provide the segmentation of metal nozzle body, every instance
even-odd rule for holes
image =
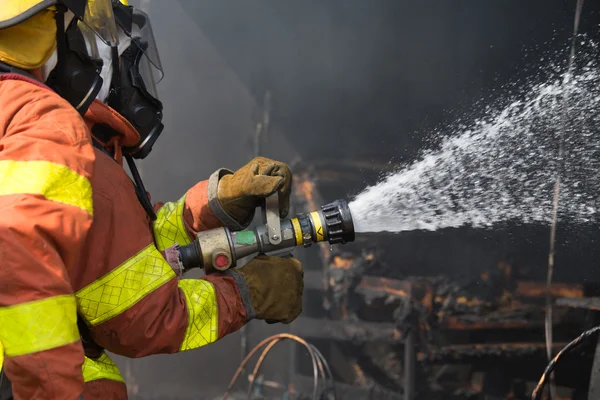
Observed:
[[[275,241],[270,234],[268,224],[261,225],[251,230],[232,232],[225,228],[220,228],[198,233],[195,241],[189,245],[180,248],[180,258],[186,270],[196,267],[204,268],[207,273],[225,270],[236,265],[236,261],[244,257],[257,254],[275,255],[281,253],[288,253],[297,246],[310,247],[313,243],[328,242],[332,244],[343,244],[354,241],[355,237],[353,221],[347,202],[343,200],[339,200],[321,207],[321,210],[302,214],[294,218],[279,220],[279,226],[282,237],[277,236]]]

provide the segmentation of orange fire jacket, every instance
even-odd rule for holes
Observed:
[[[209,344],[242,327],[246,321],[246,311],[233,278],[223,275],[213,275],[198,279],[183,279],[165,259],[165,250],[176,244],[187,245],[198,231],[223,226],[209,205],[215,195],[219,174],[197,184],[177,201],[164,204],[157,209],[157,220],[152,224],[137,199],[133,184],[122,167],[120,145],[133,145],[140,136],[122,116],[100,102],[94,102],[83,120],[66,101],[46,87],[19,75],[3,74],[0,78],[0,342],[5,354],[4,370],[12,382],[15,399],[77,399],[83,394],[85,399],[126,399],[126,388],[118,369],[102,349],[129,357],[189,350]],[[107,124],[120,135],[104,146],[116,154],[112,158],[92,146],[90,131],[95,124]],[[81,336],[92,338],[95,344],[82,343]],[[78,315],[81,322],[82,333],[77,326]]]

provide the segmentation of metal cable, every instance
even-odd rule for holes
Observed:
[[[297,336],[289,334],[280,334],[275,336],[272,342],[265,350],[257,362],[255,369],[248,391],[248,397],[250,400],[250,395],[253,388],[258,373],[266,355],[274,346],[278,342],[283,339],[292,339],[303,345],[309,351],[313,365],[313,400],[317,400],[318,392],[318,382],[319,382],[317,374],[319,372],[322,378],[325,379],[323,367],[313,350],[313,346]]]
[[[266,356],[270,351],[281,339],[275,338],[266,346],[259,358],[252,373],[251,381],[249,385],[247,393],[248,399],[252,398],[251,397],[252,390],[262,363]]]
[[[313,367],[313,399],[317,400],[318,387],[319,369],[315,354],[309,343],[297,336],[285,333],[277,334],[265,339],[255,346],[244,359],[236,371],[223,397],[223,400],[227,400],[232,389],[245,367],[254,354],[256,354],[262,347],[271,342],[276,340],[275,344],[282,339],[292,339],[302,344],[308,351],[311,356]],[[252,384],[255,379],[255,375],[252,379]],[[269,347],[273,348],[274,344]],[[250,387],[249,391],[251,391]]]
[[[596,335],[600,332],[600,325],[593,328],[584,332],[578,337],[568,344],[561,350],[557,354],[548,364],[545,369],[537,385],[532,394],[532,400],[540,400],[542,397],[543,390],[547,379],[553,372],[559,359],[565,354],[573,350],[579,346],[587,339]]]
[[[242,361],[230,383],[224,395],[223,400],[227,400],[229,394],[235,383],[241,374],[244,368],[250,359],[261,347],[273,339],[270,337],[265,339],[255,346]]]
[[[323,366],[323,362],[322,358],[317,355],[315,349],[316,351],[316,347],[312,346],[314,345],[309,344],[310,347],[316,360],[319,373],[321,378],[326,381],[327,380]]]
[[[336,397],[335,390],[335,385],[334,378],[329,365],[326,360],[322,354],[315,346],[311,344],[311,345],[317,356],[321,361],[329,378],[330,387],[332,390],[334,394],[334,398]],[[323,378],[328,382],[327,378]]]

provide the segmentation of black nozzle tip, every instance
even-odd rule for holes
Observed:
[[[321,207],[323,216],[324,217],[328,240],[330,244],[343,244],[355,241],[355,235],[354,226],[347,200],[337,200]]]

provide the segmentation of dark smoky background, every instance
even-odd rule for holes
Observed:
[[[576,0],[490,0],[486,1],[314,0],[297,1],[139,0],[130,2],[150,14],[166,77],[158,86],[165,110],[165,130],[151,156],[140,164],[145,183],[154,201],[175,200],[219,167],[238,168],[253,158],[253,136],[261,119],[265,91],[271,92],[271,127],[262,154],[288,162],[363,162],[367,165],[393,165],[412,160],[423,147],[429,147],[431,131],[466,115],[471,115],[489,99],[501,96],[506,83],[524,81],[548,62],[548,54],[564,54],[565,65],[575,12]],[[377,236],[380,243],[388,243],[400,265],[409,265],[423,273],[475,272],[505,258],[534,278],[544,276],[549,228],[508,225],[493,231],[453,230],[441,232]],[[182,354],[155,356],[134,360],[117,359],[131,391],[142,398],[177,398],[212,399],[223,392],[241,360],[239,332],[211,346]],[[594,280],[600,255],[594,240],[598,227],[559,230],[560,239],[556,280]],[[600,2],[585,1],[580,31],[597,40],[600,20]],[[339,191],[324,192],[325,201],[352,195],[379,177],[365,167],[365,177]],[[273,333],[288,329],[255,321],[250,324],[251,345]],[[269,362],[268,377],[281,378],[287,368],[285,347]]]

